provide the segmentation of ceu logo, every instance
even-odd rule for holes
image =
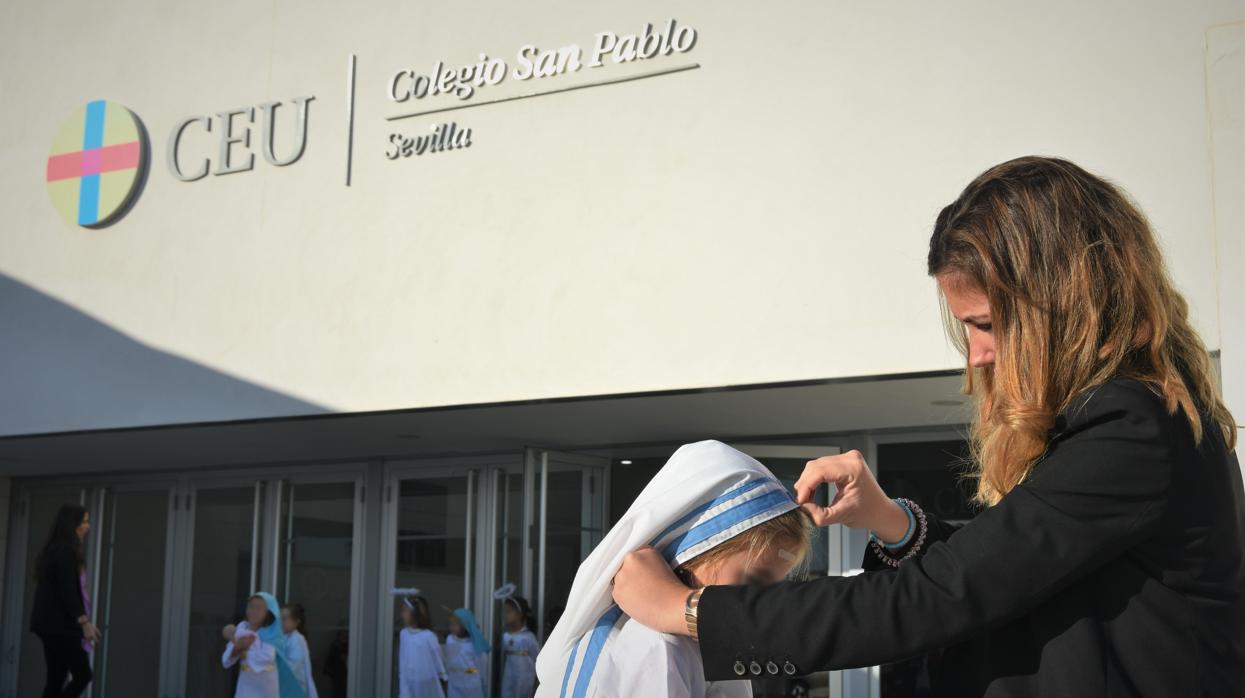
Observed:
[[[53,142],[46,168],[46,182],[53,205],[69,222],[90,228],[104,227],[121,218],[135,202],[146,179],[149,147],[144,128],[137,116],[121,105],[104,100],[94,100],[78,109],[62,127]]]

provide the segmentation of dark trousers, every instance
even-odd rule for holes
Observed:
[[[41,698],[79,698],[93,678],[87,653],[81,646],[82,641],[81,637],[39,635],[43,645],[46,668],[46,682]],[[72,676],[71,680],[66,684],[66,676]]]

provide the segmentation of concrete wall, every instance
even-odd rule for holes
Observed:
[[[0,59],[6,108],[0,115],[0,272],[131,339],[139,351],[158,351],[278,396],[257,409],[250,389],[191,407],[175,377],[118,407],[108,386],[62,378],[53,364],[31,381],[4,377],[0,432],[14,433],[342,410],[364,410],[916,371],[960,365],[941,335],[933,286],[923,273],[924,247],[934,215],[976,172],[1027,152],[1066,156],[1123,184],[1152,218],[1201,332],[1223,355],[1227,380],[1244,371],[1223,328],[1233,296],[1218,286],[1239,264],[1241,224],[1215,215],[1207,102],[1208,28],[1242,20],[1245,9],[1235,0],[1002,3],[983,0],[878,3],[538,2],[410,3],[223,2],[194,5],[122,0],[111,4],[10,2],[0,7]],[[697,64],[693,71],[396,121],[385,119],[417,108],[386,95],[395,71],[474,63],[480,52],[504,58],[513,71],[520,46],[592,48],[596,32],[630,33],[672,17],[698,31],[695,47],[685,53],[482,88],[466,104]],[[145,191],[125,219],[100,231],[65,222],[52,207],[44,181],[45,162],[60,123],[85,101],[111,99],[137,112],[150,134],[152,165]],[[274,168],[259,156],[252,171],[180,182],[166,168],[169,135],[180,119],[278,100],[277,151],[289,149],[294,97],[311,95],[306,153],[292,165]],[[470,148],[388,160],[390,134],[419,135],[448,121],[473,130]],[[188,168],[217,153],[220,120],[210,135],[194,124],[179,150]],[[34,391],[62,396],[67,409],[22,410]],[[353,142],[348,138],[348,60],[356,55]],[[464,104],[454,95],[419,100],[421,110]],[[352,183],[345,186],[347,143],[353,143]],[[67,351],[90,357],[97,347],[87,340]]]

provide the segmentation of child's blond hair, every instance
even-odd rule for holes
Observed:
[[[795,565],[801,564],[810,546],[813,527],[811,520],[801,509],[794,509],[746,530],[684,563],[679,569],[693,573],[716,565],[727,558],[745,551],[751,560],[760,551],[775,545],[782,546],[787,553],[795,558]]]

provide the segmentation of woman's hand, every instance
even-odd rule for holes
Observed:
[[[626,555],[620,568],[613,580],[613,598],[623,611],[643,625],[659,632],[682,635],[688,635],[684,614],[684,605],[691,590],[679,581],[658,551],[648,545]]]
[[[908,518],[903,509],[892,501],[880,487],[860,452],[853,450],[843,454],[824,457],[808,462],[795,486],[797,501],[819,527],[839,523],[852,528],[862,528],[874,531],[883,542],[894,543],[902,539],[908,528]],[[838,490],[829,506],[819,506],[814,500],[815,490],[824,483],[834,484]]]
[[[97,626],[88,621],[82,624],[82,628],[84,639],[95,644],[103,638]]]

